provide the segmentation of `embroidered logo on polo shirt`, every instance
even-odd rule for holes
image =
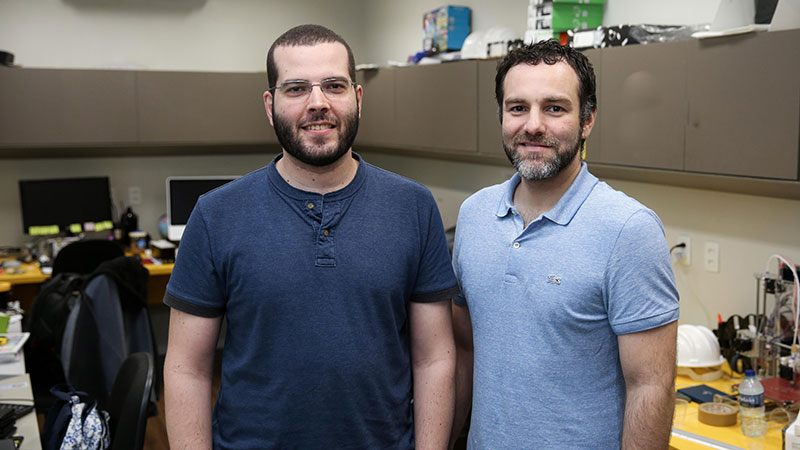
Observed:
[[[547,283],[560,285],[561,281],[561,277],[559,275],[551,274],[549,276],[548,274],[546,281]]]

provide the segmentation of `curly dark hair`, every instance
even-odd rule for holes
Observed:
[[[274,51],[277,47],[284,46],[310,46],[323,43],[332,43],[337,42],[342,44],[346,49],[348,57],[348,70],[351,81],[355,81],[355,63],[352,50],[345,40],[340,36],[328,28],[319,25],[307,24],[295,27],[285,32],[274,41],[267,54],[266,67],[269,86],[272,87],[276,85],[278,74],[274,59]]]
[[[564,61],[568,63],[576,73],[579,79],[579,87],[578,94],[580,105],[580,122],[582,126],[597,108],[595,72],[591,64],[582,53],[569,46],[562,46],[558,41],[551,39],[514,49],[502,60],[497,65],[495,92],[501,123],[504,91],[503,87],[504,79],[511,68],[519,64],[525,64],[536,65],[542,62],[549,65]]]

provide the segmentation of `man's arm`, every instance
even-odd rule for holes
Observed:
[[[643,449],[667,449],[669,444],[675,396],[674,388],[676,363],[677,321],[650,330],[618,336],[619,351],[622,370],[625,378],[627,400],[625,407],[622,443],[622,450]]]
[[[446,449],[453,419],[454,395],[455,352],[451,318],[449,308],[449,300],[429,303],[410,302],[409,311],[410,335],[411,339],[410,346],[414,387],[414,419],[416,448],[420,450],[436,449],[441,450]]]
[[[222,317],[208,318],[197,316],[182,312],[173,308],[170,314],[168,345],[164,370],[165,392],[165,414],[169,444],[172,449],[212,449],[211,416],[212,401],[211,397],[214,355]]]
[[[471,321],[468,307],[452,303],[452,312],[456,351],[456,405],[454,421],[450,439],[450,448],[452,448],[464,427],[471,406],[473,378],[473,338]]]

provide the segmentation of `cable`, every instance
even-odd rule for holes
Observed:
[[[687,244],[683,243],[679,243],[670,248],[669,252],[671,255],[673,251],[678,248],[685,248]]]

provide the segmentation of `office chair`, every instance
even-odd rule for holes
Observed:
[[[74,242],[69,244],[63,248],[57,253],[53,262],[52,274],[55,276],[59,273],[67,272],[83,274],[87,274],[93,272],[102,262],[113,259],[117,257],[124,256],[124,251],[119,245],[111,241],[99,239],[88,239]]]
[[[152,355],[144,352],[131,354],[124,362],[115,378],[108,406],[111,438],[110,450],[143,450],[146,426],[148,416],[147,411],[151,388],[154,376],[154,363]]]

